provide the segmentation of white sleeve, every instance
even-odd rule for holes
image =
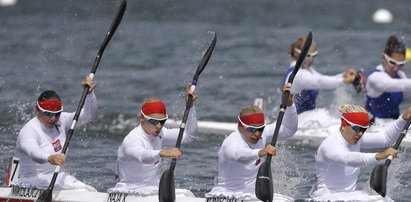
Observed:
[[[259,159],[258,153],[261,149],[252,149],[248,147],[243,147],[239,145],[234,142],[232,143],[228,143],[228,142],[221,147],[223,151],[223,153],[227,160],[228,160],[245,163]]]
[[[87,95],[86,99],[78,119],[78,121],[76,125],[76,128],[80,127],[90,122],[96,118],[98,113],[98,110],[97,99],[95,95],[94,91],[93,91]],[[65,117],[61,119],[61,123],[66,127],[66,130],[70,129],[75,113],[76,112],[71,112],[73,113],[65,113]]]
[[[362,149],[363,148],[378,148],[387,147],[395,143],[396,142],[406,123],[406,120],[402,119],[402,114],[397,120],[392,122],[388,126],[383,129],[379,130],[379,132],[375,132],[375,133],[366,131],[362,138],[360,140]]]
[[[41,149],[40,145],[41,143],[40,136],[36,133],[34,128],[28,128],[24,127],[20,132],[20,133],[17,140],[17,147],[21,152],[25,154],[31,159],[37,163],[42,164],[47,163],[49,154]]]
[[[298,128],[298,118],[296,108],[294,104],[292,106],[288,107],[287,108],[284,115],[280,128],[277,140],[282,140],[290,137],[294,135],[296,132]],[[276,125],[276,121],[266,126],[263,133],[263,136],[266,136],[267,140],[267,143],[271,143],[274,133]]]
[[[343,79],[342,74],[338,74],[333,76],[323,75],[319,73],[314,74],[310,74],[307,69],[306,71],[298,71],[296,76],[292,85],[291,93],[293,93],[294,94],[306,89],[319,89],[330,90],[338,88],[338,87],[343,85]]]
[[[377,97],[381,95],[382,93],[387,92],[408,92],[408,95],[411,91],[411,79],[406,78],[397,79],[399,78],[393,78],[389,76],[383,72],[373,72],[367,79],[367,91],[369,87],[370,91],[371,92],[367,92],[367,96],[373,97]]]
[[[188,115],[187,120],[182,139],[182,144],[186,144],[191,142],[197,139],[198,137],[198,133],[197,114],[194,106],[192,107],[191,107]],[[180,128],[176,128],[172,129],[163,128],[164,132],[164,137],[163,144],[166,145],[175,145],[179,134]]]
[[[143,163],[152,163],[158,161],[160,158],[160,150],[150,150],[146,148],[145,148],[143,143],[135,139],[132,139],[132,141],[126,141],[128,140],[123,141],[122,146],[125,157],[126,156],[129,158],[136,160]]]
[[[348,151],[332,144],[322,144],[318,152],[324,160],[324,161],[353,167],[361,167],[363,166],[375,164],[377,161],[375,157],[376,153],[372,153],[352,152]]]

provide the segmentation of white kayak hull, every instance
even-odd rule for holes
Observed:
[[[84,190],[53,190],[53,202],[158,202],[158,195],[143,196],[139,196],[123,194],[110,195],[106,193],[100,192],[91,192]],[[0,188],[0,202],[35,202],[40,192],[32,191],[22,191],[16,194],[12,194],[12,188],[8,187],[3,187],[5,188]],[[183,195],[176,195],[176,202],[204,202],[205,198],[190,197]]]
[[[53,190],[53,202],[158,202],[158,195],[140,196],[125,194],[111,194],[100,192],[92,192],[85,190]],[[0,190],[0,202],[35,202],[40,193],[38,190],[30,190],[22,191],[12,194],[12,187],[2,187]],[[208,200],[205,198],[198,198],[193,196],[189,196],[181,194],[176,194],[176,202],[196,202],[217,201],[215,200]],[[282,199],[279,194],[275,200],[276,201],[283,202],[291,201],[284,197]],[[243,202],[257,202],[260,200],[246,200]],[[226,200],[217,200],[220,201],[228,201]],[[237,201],[235,200],[227,200],[230,201]],[[241,202],[238,199],[237,202]]]

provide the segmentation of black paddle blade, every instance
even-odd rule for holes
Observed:
[[[174,172],[169,170],[166,170],[162,175],[160,179],[159,192],[159,202],[174,202],[175,200],[175,187]]]
[[[212,41],[211,43],[207,50],[204,54],[201,61],[200,62],[198,66],[195,74],[193,80],[198,80],[198,78],[201,73],[204,69],[208,62],[212,54],[216,44],[217,38],[216,32],[215,34],[214,32]]]
[[[53,190],[49,188],[45,190],[41,193],[36,201],[37,202],[52,202],[52,192]]]
[[[273,185],[272,180],[271,167],[269,163],[265,162],[260,166],[260,167],[257,174],[256,183],[255,193],[258,199],[259,199],[265,202],[272,202],[273,198]]]
[[[371,173],[370,184],[371,188],[377,192],[379,194],[384,197],[386,196],[387,175],[388,168],[389,167],[384,164],[378,164],[373,170],[372,175]]]
[[[312,32],[310,31],[307,36],[300,54],[298,58],[294,67],[294,69],[291,75],[289,76],[288,83],[293,83],[294,78],[301,66],[304,61],[309,50],[311,46],[312,42]]]

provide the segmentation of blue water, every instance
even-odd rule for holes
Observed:
[[[218,41],[212,57],[200,78],[197,90],[199,98],[196,104],[200,120],[225,121],[233,122],[242,106],[253,103],[254,97],[268,98],[268,109],[277,109],[280,102],[279,89],[290,60],[286,50],[295,39],[312,31],[320,52],[315,61],[316,70],[326,74],[337,74],[351,67],[369,72],[379,64],[382,50],[389,35],[394,34],[409,45],[410,36],[411,4],[406,0],[380,0],[346,1],[308,0],[302,1],[280,0],[275,1],[219,0],[200,1],[196,0],[129,0],[127,10],[123,20],[104,54],[95,78],[97,85],[96,93],[99,102],[100,112],[98,119],[84,128],[76,131],[69,148],[65,170],[72,173],[80,179],[102,191],[115,185],[114,178],[116,151],[123,138],[138,123],[137,114],[144,98],[148,96],[160,97],[167,105],[171,118],[181,118],[184,107],[183,88],[190,81],[200,59],[211,40],[212,32],[217,32]],[[80,82],[90,71],[100,45],[117,9],[119,1],[97,0],[34,1],[20,0],[13,6],[0,8],[0,114],[0,180],[4,181],[8,157],[16,155],[15,142],[20,128],[34,116],[34,104],[39,93],[48,89],[56,90],[63,99],[65,110],[74,111],[81,96]],[[273,162],[275,192],[298,198],[306,198],[314,176],[314,152],[321,140],[294,138],[278,145],[279,154]],[[176,170],[176,182],[179,187],[189,189],[202,198],[212,187],[217,165],[217,149],[226,135],[201,132],[199,141],[183,147],[184,158],[178,162]],[[401,147],[401,158],[391,164],[388,192],[395,200],[408,200],[411,196],[410,147],[406,144]],[[364,104],[364,97],[354,93],[352,87],[345,87],[337,91],[321,91],[317,105],[335,110],[335,102],[348,99],[352,103]],[[379,8],[385,8],[393,12],[394,20],[391,24],[376,24],[371,19],[373,12]],[[358,187],[362,187],[370,175],[371,167],[362,169]],[[401,106],[402,111],[411,105],[410,100],[406,100]],[[162,170],[168,168],[168,161],[163,161]],[[411,75],[408,63],[403,71]],[[270,115],[276,115],[277,111],[270,111]]]

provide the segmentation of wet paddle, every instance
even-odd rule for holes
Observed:
[[[177,159],[173,158],[170,165],[169,169],[165,171],[162,175],[160,179],[159,188],[159,202],[175,202],[175,188],[174,171],[176,164]],[[216,44],[217,37],[215,33],[214,34],[213,39],[209,47],[205,53],[201,61],[198,66],[191,83],[192,85],[192,91],[194,92],[199,77],[202,71],[203,71],[209,60]],[[175,148],[180,148],[180,146],[185,128],[186,123],[189,111],[193,102],[193,98],[190,94],[187,102],[180,127],[180,129]]]
[[[265,162],[261,165],[258,171],[256,181],[255,193],[257,198],[265,202],[272,202],[273,198],[273,187],[271,169],[271,161],[272,155],[267,155]],[[289,75],[288,83],[292,84],[294,78],[301,66],[308,52],[312,42],[312,35],[311,30],[307,36],[304,45],[295,65],[293,72]],[[287,101],[289,97],[290,92],[287,90],[282,98],[282,103],[280,106],[280,111],[278,116],[274,133],[271,145],[275,146],[282,121],[287,105]]]
[[[393,158],[392,156],[389,156],[385,162],[384,164],[380,164],[376,165],[372,172],[370,179],[370,185],[373,190],[374,190],[379,194],[384,197],[386,196],[387,176],[388,168]],[[411,117],[407,122],[396,143],[393,148],[397,150],[399,147],[408,130],[411,123]]]
[[[119,7],[116,15],[108,31],[104,40],[101,45],[93,65],[90,75],[91,78],[93,78],[95,74],[100,61],[105,49],[121,21],[123,17],[127,4],[126,0],[122,0],[122,1]],[[69,130],[67,135],[66,140],[61,153],[65,154],[68,147],[71,139],[82,108],[85,102],[85,100],[89,90],[89,86],[86,86],[83,91],[81,98],[75,113],[72,124]],[[60,166],[56,166],[55,170],[48,188],[41,193],[38,198],[36,202],[52,202],[52,194],[54,186],[56,182],[57,177],[61,168]]]

